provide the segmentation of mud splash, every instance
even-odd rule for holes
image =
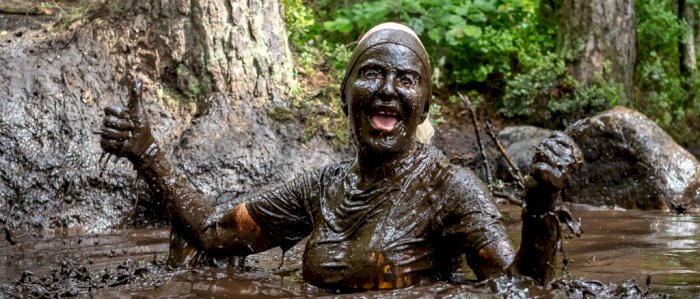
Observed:
[[[246,259],[244,268],[200,268],[171,271],[166,269],[164,261],[168,248],[168,229],[146,229],[115,231],[107,234],[89,235],[78,232],[68,232],[47,236],[42,236],[20,231],[12,231],[16,246],[5,240],[0,247],[0,296],[39,296],[52,297],[90,294],[97,297],[202,297],[286,297],[305,296],[376,297],[495,296],[500,293],[523,297],[536,295],[578,297],[589,295],[609,296],[686,297],[700,293],[700,215],[673,215],[661,212],[608,210],[574,207],[574,214],[583,218],[583,237],[565,240],[564,245],[568,260],[566,270],[558,273],[560,278],[547,289],[523,285],[515,285],[507,281],[495,281],[478,284],[469,283],[459,285],[441,282],[426,286],[387,291],[375,291],[358,294],[335,294],[304,283],[300,274],[303,244],[299,244],[286,253],[284,262],[280,268],[281,250],[276,249],[250,256]],[[520,235],[519,209],[511,206],[500,206],[506,218],[509,235],[517,242]],[[474,277],[465,269],[464,278]]]

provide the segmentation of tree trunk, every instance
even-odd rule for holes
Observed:
[[[117,41],[108,47],[115,50],[112,63],[119,74],[129,74],[153,81],[151,101],[174,114],[180,113],[179,124],[168,129],[168,119],[154,119],[155,127],[161,130],[161,143],[173,151],[171,157],[175,165],[194,187],[217,203],[232,204],[232,195],[245,194],[267,186],[287,181],[297,174],[322,166],[335,158],[335,153],[322,141],[305,145],[300,144],[301,127],[291,116],[281,119],[270,118],[274,113],[290,115],[286,96],[293,79],[293,66],[288,46],[281,0],[155,0],[147,1],[131,0],[126,5],[126,30],[102,33],[96,36],[118,36]],[[158,89],[164,90],[164,96],[158,95]]]
[[[694,87],[696,71],[696,54],[694,36],[693,32],[694,26],[694,5],[685,0],[678,0],[678,18],[688,24],[688,31],[685,37],[679,41],[679,63],[681,76],[683,79],[683,87],[687,93],[686,99],[683,107],[688,107],[692,104],[696,94],[695,87]]]
[[[572,51],[577,58],[570,65],[570,71],[572,76],[581,83],[587,84],[595,80],[598,74],[603,75],[605,80],[610,80],[623,84],[628,99],[632,96],[633,88],[633,73],[635,61],[635,40],[636,20],[633,0],[564,0],[561,9],[562,23],[559,39],[559,47],[561,51]],[[608,61],[611,68],[605,68]]]
[[[113,64],[123,73],[135,72],[156,82],[161,81],[167,87],[174,88],[187,97],[200,100],[208,98],[212,92],[220,92],[254,101],[258,106],[269,100],[280,102],[287,90],[292,76],[292,65],[287,44],[281,3],[275,0],[251,1],[220,0],[216,1],[193,0],[154,0],[150,1],[132,1],[123,5],[130,8],[127,12],[133,21],[126,24],[127,29],[120,32],[119,28],[107,28],[108,32],[102,32],[108,38],[114,34],[118,37],[112,46],[117,57]]]

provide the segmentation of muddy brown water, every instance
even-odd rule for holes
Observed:
[[[14,231],[0,244],[0,298],[3,294],[12,296],[37,295],[44,291],[53,296],[89,294],[96,297],[110,298],[139,297],[269,297],[331,296],[338,295],[303,283],[300,272],[303,244],[299,244],[285,254],[284,263],[280,268],[281,250],[275,249],[251,256],[245,260],[245,268],[203,268],[169,271],[164,268],[163,261],[168,251],[168,228],[113,231],[105,234],[89,235],[74,231],[59,232],[49,236],[39,236],[26,232]],[[558,276],[572,277],[575,281],[596,280],[612,288],[634,280],[641,290],[681,298],[700,296],[700,215],[676,215],[659,211],[616,210],[573,207],[574,216],[582,218],[584,234],[579,238],[568,238],[563,242],[569,262],[566,271],[558,271]],[[382,297],[488,297],[496,295],[482,287],[439,283],[433,285],[390,291],[376,291],[343,296]],[[508,230],[516,245],[519,241],[519,208],[511,206],[500,206],[506,219]],[[82,274],[93,283],[56,286],[47,286],[69,276],[79,282]],[[553,294],[551,290],[517,288],[506,291],[527,296],[541,292]],[[27,281],[34,278],[36,288],[20,287],[19,281]]]

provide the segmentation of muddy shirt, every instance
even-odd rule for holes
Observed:
[[[363,190],[357,188],[357,177],[350,171],[352,163],[334,164],[302,176],[276,189],[247,201],[246,206],[251,216],[270,237],[286,249],[310,235],[304,254],[303,276],[305,280],[317,286],[327,288],[359,288],[368,289],[401,287],[431,280],[446,278],[453,269],[452,262],[462,253],[473,256],[486,244],[507,238],[500,214],[483,183],[470,171],[448,163],[435,147],[420,145],[395,176],[383,180]]]

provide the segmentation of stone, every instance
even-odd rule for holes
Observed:
[[[700,165],[695,157],[677,143],[665,132],[652,121],[639,112],[623,107],[617,107],[589,118],[583,119],[570,126],[566,131],[580,147],[584,154],[585,164],[562,192],[564,201],[610,207],[674,210],[680,213],[692,209],[697,209],[697,204],[700,200]]]
[[[548,129],[531,126],[513,126],[505,128],[499,132],[497,137],[505,149],[509,156],[520,170],[521,174],[525,175],[529,173],[529,170],[535,150],[535,146],[539,145],[543,140],[551,135],[553,131]],[[497,177],[508,181],[513,180],[508,170],[509,166],[503,157],[500,155],[497,161],[496,173]]]

